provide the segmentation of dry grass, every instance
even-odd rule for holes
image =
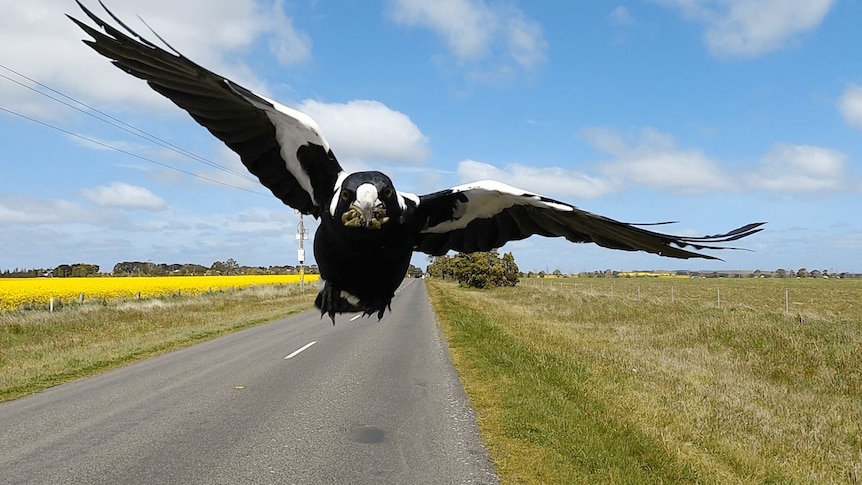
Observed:
[[[862,283],[854,281],[776,280],[621,280],[565,281],[562,290],[558,283],[488,291],[470,291],[431,281],[431,295],[449,332],[457,364],[482,422],[483,432],[493,450],[505,482],[609,483],[682,482],[723,483],[855,483],[862,480],[862,305]],[[526,376],[494,369],[486,356],[495,349],[480,350],[482,337],[458,338],[484,324],[483,332],[500,334],[493,346],[521,346],[527,353],[558,364],[537,365]],[[517,388],[541,392],[541,382],[553,394],[513,400]],[[512,422],[534,421],[534,435],[512,433]],[[791,312],[784,312],[784,287],[790,285]],[[613,456],[599,464],[580,455]],[[620,448],[613,437],[632,441],[632,448]],[[717,289],[721,287],[722,307],[717,309]],[[674,303],[670,301],[670,285],[674,285]],[[533,407],[532,417],[520,416]],[[631,461],[616,455],[630,453]],[[530,365],[527,357],[516,365]],[[592,430],[575,423],[591,423]]]
[[[300,293],[296,285],[250,287],[234,291],[218,291],[190,297],[173,296],[121,302],[94,302],[71,306],[52,313],[45,311],[17,311],[0,313],[0,401],[12,399],[77,378],[106,370],[133,361],[153,356],[242,328],[269,321],[310,308],[315,292]]]

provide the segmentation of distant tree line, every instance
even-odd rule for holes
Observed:
[[[215,261],[209,267],[194,263],[173,264],[133,261],[116,263],[109,274],[100,273],[99,265],[84,263],[62,264],[54,268],[13,269],[0,271],[0,277],[6,278],[116,276],[230,275],[243,274],[298,274],[299,268],[291,265],[271,266],[241,266],[234,259],[230,258],[225,261]],[[466,286],[508,286],[513,280],[517,282],[518,271],[511,252],[500,257],[496,250],[487,253],[459,254],[451,256],[432,257],[427,270],[430,276],[457,279]],[[862,274],[824,270],[809,270],[803,267],[797,270],[780,268],[774,271],[752,270],[704,271],[679,270],[673,271],[640,271],[636,273],[670,274],[706,278],[862,278]],[[602,277],[606,278],[630,276],[631,272],[626,273],[606,269],[602,271],[581,271],[577,277]],[[525,275],[529,278],[550,276],[566,277],[559,268],[550,273],[530,271]],[[411,264],[407,274],[412,277],[423,277],[423,271]],[[304,266],[304,271],[309,274],[319,273],[316,265]],[[478,271],[481,262],[488,268],[487,272]],[[494,258],[499,261],[493,265],[487,263]]]
[[[171,264],[134,261],[128,261],[115,264],[110,275],[117,276],[174,276],[197,275],[225,275],[284,274],[299,274],[299,268],[289,265],[264,267],[260,266],[241,266],[234,259],[230,258],[225,261],[215,261],[209,267],[197,264]],[[54,268],[20,269],[0,271],[0,277],[13,278],[61,277],[81,277],[106,275],[99,272],[99,265],[83,263],[62,264]],[[304,273],[313,274],[319,273],[316,265],[304,266]]]
[[[0,275],[0,277],[11,278],[18,278],[55,277],[84,277],[98,274],[100,267],[97,265],[85,263],[76,263],[74,264],[62,264],[54,268],[42,268],[5,270]]]
[[[574,276],[584,278],[610,278],[640,276],[657,276],[670,275],[687,276],[695,278],[862,278],[862,274],[846,272],[831,272],[827,270],[808,270],[804,267],[797,270],[780,268],[774,271],[750,270],[704,271],[678,270],[672,271],[654,271],[650,270],[627,272],[620,272],[609,269],[602,271],[583,271]],[[547,276],[562,277],[568,277],[557,268],[550,275],[544,271],[528,272],[526,276],[530,278],[543,278]]]
[[[240,275],[269,274],[299,274],[299,267],[290,265],[262,266],[246,266],[238,264],[232,257],[224,261],[215,261],[209,267],[197,264],[172,264],[145,262],[122,262],[115,265],[112,272],[113,276],[169,276],[208,275]],[[304,266],[304,273],[315,274],[319,271],[316,265]]]

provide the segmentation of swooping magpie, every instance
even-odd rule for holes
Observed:
[[[93,39],[83,41],[126,73],[145,80],[151,88],[171,100],[239,155],[244,166],[283,203],[320,220],[314,241],[314,254],[324,283],[315,301],[317,307],[334,321],[337,313],[361,312],[381,318],[406,274],[413,251],[442,256],[449,251],[476,252],[502,247],[506,242],[533,236],[562,237],[575,243],[591,242],[610,249],[648,252],[675,258],[719,258],[690,250],[727,249],[713,244],[734,241],[762,230],[763,223],[751,223],[722,234],[698,237],[678,236],[651,231],[638,224],[624,223],[495,181],[479,181],[420,196],[396,190],[389,176],[376,171],[345,173],[315,121],[309,116],[256,93],[187,59],[156,34],[167,50],[136,34],[102,4],[118,28],[104,21],[78,2],[82,10],[101,30],[68,16]]]

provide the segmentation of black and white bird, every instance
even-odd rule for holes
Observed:
[[[752,223],[722,234],[699,237],[677,236],[655,232],[579,209],[575,206],[493,181],[475,182],[420,196],[396,190],[388,175],[375,171],[345,173],[313,118],[253,92],[187,59],[160,38],[168,51],[135,33],[102,4],[119,29],[107,23],[78,2],[82,10],[101,30],[68,16],[93,39],[83,41],[125,72],[146,81],[152,89],[170,99],[239,155],[244,165],[283,203],[320,220],[314,240],[314,254],[324,283],[315,301],[317,307],[334,321],[337,313],[356,312],[382,317],[406,273],[414,251],[440,256],[450,251],[468,252],[487,251],[533,235],[563,238],[576,243],[591,242],[610,249],[648,252],[675,258],[719,258],[690,250],[729,249],[715,244],[737,240],[760,231],[763,223]]]

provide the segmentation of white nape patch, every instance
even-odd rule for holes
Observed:
[[[500,182],[491,180],[485,180],[457,186],[451,189],[453,193],[463,193],[467,198],[467,202],[457,202],[453,209],[452,219],[428,228],[423,231],[429,233],[442,233],[465,228],[472,220],[493,217],[516,205],[528,205],[540,208],[566,212],[571,212],[575,210],[573,206],[548,200],[543,200],[542,196],[536,195]]]
[[[407,205],[405,200],[408,199],[412,201],[415,206],[419,206],[420,202],[419,197],[415,194],[407,192],[396,192],[397,199],[400,207],[402,211],[407,210]]]
[[[339,200],[340,192],[344,181],[349,175],[346,171],[341,171],[338,175],[334,188],[332,196],[330,203],[329,211],[331,216],[335,217],[335,213]]]

